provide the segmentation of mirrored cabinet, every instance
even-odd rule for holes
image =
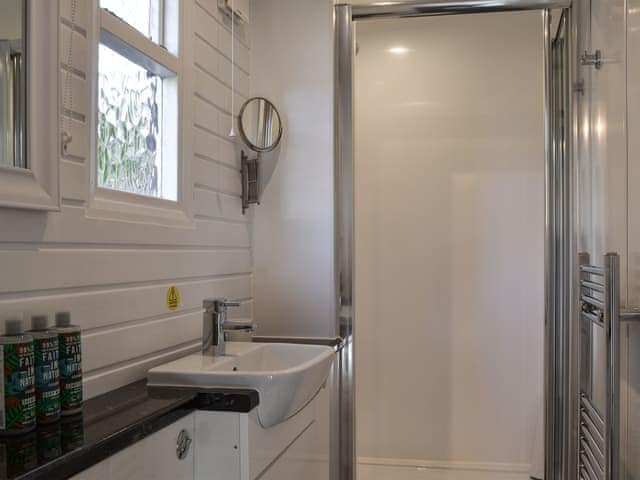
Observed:
[[[25,63],[26,59],[25,38],[27,13],[26,0],[4,0],[0,5],[0,164],[21,168],[26,168],[27,164],[25,140],[26,118],[26,78]]]
[[[36,210],[59,210],[59,181],[58,168],[60,152],[58,107],[59,103],[59,58],[58,51],[59,7],[58,2],[31,0],[1,0],[0,5],[0,208],[14,208]]]

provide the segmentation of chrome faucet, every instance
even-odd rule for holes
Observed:
[[[203,303],[204,310],[203,327],[203,338],[202,351],[206,353],[213,346],[213,356],[221,356],[226,354],[226,350],[225,331],[234,330],[246,330],[253,331],[255,327],[254,323],[237,321],[227,322],[227,313],[228,307],[239,307],[241,303],[222,299],[215,299],[211,300],[205,300]]]

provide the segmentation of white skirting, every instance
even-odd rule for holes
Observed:
[[[358,480],[529,480],[530,465],[525,464],[484,463],[474,462],[452,462],[403,459],[373,458],[362,457],[358,458]]]

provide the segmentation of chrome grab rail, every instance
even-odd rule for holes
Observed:
[[[259,343],[284,343],[306,345],[310,345],[327,346],[333,348],[337,351],[341,351],[344,346],[344,340],[339,337],[313,337],[273,336],[260,336],[254,335],[252,338],[252,342]]]
[[[630,313],[622,313],[620,307],[620,287],[619,256],[615,253],[609,253],[604,256],[604,267],[589,265],[589,255],[583,252],[580,256],[580,295],[581,307],[580,318],[589,322],[586,336],[582,337],[579,354],[581,358],[580,365],[590,369],[592,350],[592,325],[601,328],[604,333],[606,357],[606,404],[602,413],[592,401],[593,380],[589,369],[588,375],[588,387],[581,385],[579,436],[579,462],[578,471],[581,480],[618,480],[619,373],[619,342],[620,322],[624,319],[632,317]],[[640,313],[633,312],[634,319],[640,320]],[[582,360],[587,354],[589,357],[586,363]]]
[[[640,321],[640,311],[634,310],[628,310],[626,311],[622,311],[620,314],[620,321],[623,322],[633,322]]]
[[[374,2],[362,4],[356,4],[352,6],[354,20],[366,20],[384,18],[401,18],[429,16],[500,12],[568,8],[571,2],[567,0],[438,0],[421,1],[400,1]]]

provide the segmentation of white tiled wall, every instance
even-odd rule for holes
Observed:
[[[0,209],[0,262],[4,274],[0,276],[0,315],[23,311],[28,313],[70,310],[75,323],[83,327],[85,391],[88,398],[143,377],[149,367],[199,348],[202,324],[201,306],[203,298],[228,297],[242,300],[242,307],[231,312],[233,316],[248,317],[252,316],[252,269],[249,218],[241,215],[239,160],[228,137],[231,123],[231,36],[227,19],[217,10],[217,0],[181,0],[187,17],[184,50],[185,69],[182,81],[185,88],[184,104],[185,140],[191,153],[180,160],[189,162],[192,180],[185,193],[191,209],[190,221],[181,226],[151,221],[124,221],[89,213],[89,178],[92,159],[90,122],[92,98],[91,90],[94,26],[91,0],[77,0],[76,33],[69,28],[71,0],[61,0],[60,41],[61,71],[64,82],[69,38],[73,35],[73,119],[63,118],[73,137],[68,154],[60,159],[61,211],[48,214]],[[236,49],[237,106],[249,93],[249,36],[246,28],[237,28]],[[175,284],[181,289],[182,301],[177,311],[169,312],[165,299],[167,288]]]

